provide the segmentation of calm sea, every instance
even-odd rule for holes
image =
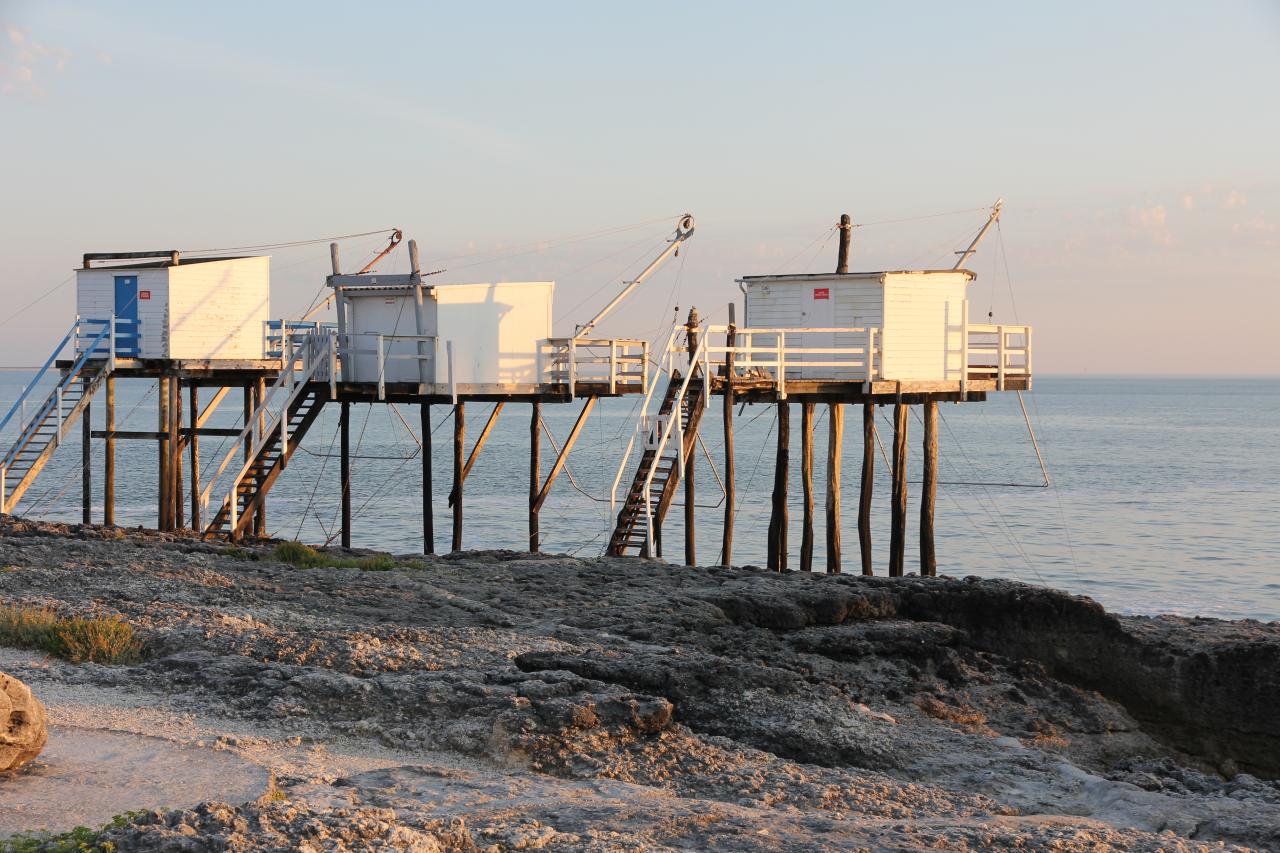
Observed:
[[[1013,578],[1088,594],[1117,612],[1197,614],[1227,618],[1280,619],[1280,379],[1041,377],[1026,401],[1053,483],[1046,489],[1014,394],[995,395],[985,404],[941,405],[941,474],[937,514],[939,573]],[[354,545],[403,552],[421,550],[421,466],[417,439],[389,406],[353,406]],[[592,415],[541,516],[544,551],[599,555],[609,535],[609,491],[634,420],[634,400],[604,400]],[[526,546],[529,406],[508,405],[466,483],[464,548],[522,548]],[[337,406],[328,406],[270,495],[268,523],[272,535],[318,543],[336,538],[338,513]],[[763,564],[776,428],[773,407],[746,406],[736,420],[738,488],[733,559],[736,564]],[[155,444],[122,440],[118,448],[117,524],[155,526]],[[24,498],[19,515],[76,522],[80,511],[79,430]],[[436,548],[448,550],[452,427],[448,406],[433,406]],[[698,560],[707,564],[719,560],[723,497],[711,465],[705,456],[698,460]],[[843,534],[846,571],[857,571],[856,506],[861,453],[859,409],[846,413]],[[118,384],[118,429],[154,429],[157,417],[154,387],[137,379]],[[879,458],[875,486],[874,525],[877,572],[887,567],[889,481],[886,462]],[[816,528],[815,566],[825,565],[822,524],[827,425],[820,408],[815,440]],[[791,566],[797,565],[800,540],[799,410],[792,406]],[[922,425],[912,415],[909,571],[918,566],[914,538]],[[707,454],[721,469],[722,430],[718,404],[703,420]],[[669,559],[683,559],[683,512],[676,506],[663,530]],[[544,419],[557,441],[567,434],[578,406],[545,406]],[[0,411],[6,411],[31,374],[0,371]],[[94,519],[101,519],[102,441],[93,441]],[[465,414],[469,447],[493,407],[472,403]],[[205,438],[201,445],[204,465],[215,465],[231,440]],[[241,401],[229,396],[211,425],[234,425]],[[398,412],[417,431],[419,412],[403,405]],[[892,435],[886,409],[878,417],[882,439]],[[555,454],[543,438],[544,472]],[[95,405],[95,428],[101,428],[102,407]]]

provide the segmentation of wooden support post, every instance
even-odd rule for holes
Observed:
[[[690,434],[681,434],[689,449],[687,454],[683,445],[678,452],[685,454],[684,469],[684,513],[685,535],[684,562],[686,566],[697,566],[696,547],[696,496],[695,479],[697,440],[696,430]],[[687,337],[689,370],[691,375],[700,369],[694,358],[698,347],[698,330],[700,323],[698,313],[695,308],[691,308],[688,314],[686,327]],[[702,399],[700,405],[706,406],[709,401]],[[679,417],[680,413],[676,411],[675,416]]]
[[[170,456],[170,493],[172,505],[172,522],[174,529],[181,529],[184,525],[184,500],[181,428],[183,411],[181,393],[181,379],[175,375],[171,380],[169,392],[170,396],[169,408],[170,414],[169,442]]]
[[[583,406],[569,434],[559,452],[551,470],[539,490],[533,506],[535,510],[539,510],[546,500],[557,478],[566,465],[569,453],[576,442],[588,418],[598,399],[597,397],[587,397]]]
[[[350,549],[352,541],[351,492],[350,448],[350,402],[342,401],[340,411],[340,477],[341,499],[341,546],[345,549]]]
[[[114,524],[115,470],[115,441],[114,437],[115,425],[115,376],[108,375],[105,381],[105,428],[108,436],[105,440],[104,453],[104,480],[103,491],[104,499],[103,524],[109,526]]]
[[[773,571],[787,571],[787,544],[788,522],[787,495],[789,476],[789,405],[785,400],[777,402],[777,441],[774,484],[772,495],[772,504],[768,535],[768,546],[767,567]]]
[[[733,411],[734,403],[734,380],[736,329],[733,303],[729,307],[730,322],[727,329],[726,346],[730,349],[725,355],[725,379],[723,391],[723,415],[725,470],[724,480],[725,502],[721,557],[721,564],[727,567],[731,565],[735,506],[735,473]]]
[[[813,419],[815,404],[810,402],[802,402],[801,406],[802,458],[801,469],[803,500],[802,523],[802,536],[800,556],[800,571],[812,572],[814,529],[813,512],[814,508],[813,491]]]
[[[462,511],[463,503],[464,465],[465,415],[465,403],[459,402],[455,404],[453,416],[454,433],[453,450],[453,506],[451,550],[455,552],[462,549],[463,518]]]
[[[920,576],[936,576],[936,559],[934,529],[934,518],[938,477],[937,467],[938,451],[938,438],[937,434],[938,412],[936,399],[928,399],[924,405],[923,478],[921,493],[920,526]]]
[[[907,501],[907,462],[908,404],[896,403],[894,409],[894,428],[891,515],[891,530],[889,576],[898,577],[903,576],[904,566]]]
[[[188,439],[190,456],[190,487],[191,495],[190,516],[192,530],[199,534],[202,528],[202,524],[200,500],[200,469],[199,436],[198,428],[200,420],[200,414],[197,384],[193,382],[189,389],[189,415],[192,426],[191,434]]]
[[[826,516],[826,565],[828,574],[839,574],[841,570],[841,485],[842,443],[844,416],[843,403],[830,403],[828,409],[829,428],[827,467]]]
[[[858,521],[861,568],[863,575],[870,576],[874,574],[872,557],[871,514],[874,483],[875,460],[875,404],[868,399],[863,403],[863,452],[860,487]]]
[[[530,467],[528,519],[529,551],[533,553],[539,552],[539,509],[536,504],[541,486],[540,459],[541,404],[538,400],[532,403],[530,426]]]
[[[265,536],[267,532],[266,521],[266,505],[267,495],[264,491],[259,497],[253,524],[255,535]],[[266,396],[266,385],[264,377],[259,377],[256,382],[254,397],[254,410],[260,410]],[[258,416],[259,436],[265,428],[265,412],[260,412]],[[287,420],[289,416],[287,410],[282,416]],[[282,458],[281,465],[285,464]]]
[[[424,554],[434,554],[434,523],[432,503],[433,486],[431,440],[430,405],[424,402],[420,406],[422,469],[422,507]]]
[[[168,443],[165,438],[160,438],[157,443],[158,457],[158,530],[168,530],[170,526],[170,515],[171,503],[168,492],[170,480],[168,469],[169,465]],[[169,378],[162,375],[157,381],[158,403],[158,432],[167,433],[169,426],[168,406],[169,402],[168,386]]]
[[[92,501],[91,448],[91,405],[86,402],[81,416],[82,420],[82,463],[81,467],[82,481],[82,523],[87,525],[92,523],[91,505]]]
[[[247,428],[253,420],[255,388],[253,384],[246,384],[243,388],[242,402],[243,422]],[[253,431],[246,436],[243,448],[243,458],[246,463],[251,462],[253,446],[255,442]],[[248,529],[256,535],[255,525],[256,521],[256,519],[248,524]],[[246,476],[256,480],[257,476],[255,471],[251,470]]]

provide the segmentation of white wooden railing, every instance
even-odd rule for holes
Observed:
[[[1010,376],[1030,376],[1032,372],[1031,326],[1025,325],[981,324],[966,324],[963,361],[966,367],[965,380],[995,378],[997,390],[1004,391],[1006,378]]]
[[[878,327],[847,327],[843,328],[736,328],[734,346],[709,344],[706,356],[734,354],[735,376],[747,376],[754,372],[761,372],[777,385],[779,399],[786,399],[787,372],[811,368],[839,368],[845,373],[838,378],[869,383],[881,378],[882,336]],[[857,345],[837,346],[805,346],[804,334],[844,335],[861,341]],[[706,326],[703,334],[715,340],[723,340],[729,326]],[[756,343],[761,336],[766,339],[764,343]],[[787,342],[790,336],[795,343]]]
[[[576,393],[578,383],[589,383],[607,386],[609,394],[628,393],[647,393],[649,389],[648,379],[649,343],[636,339],[603,339],[576,337],[572,338],[551,338],[539,342],[537,353],[537,371],[542,383],[554,385],[567,385],[571,395]]]

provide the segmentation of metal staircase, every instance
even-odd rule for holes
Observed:
[[[675,330],[665,351],[670,378],[655,415],[646,414],[641,418],[642,453],[630,487],[623,500],[606,553],[615,557],[637,552],[640,556],[656,556],[660,548],[660,526],[675,497],[676,487],[683,475],[685,466],[696,447],[698,427],[709,396],[709,375],[706,361],[707,339],[705,334],[689,357],[690,363],[686,373],[669,366],[675,356],[687,354],[687,347],[675,347]],[[626,465],[632,447],[630,443],[621,464]]]
[[[290,338],[285,341],[284,367],[276,381],[265,393],[261,402],[209,481],[201,496],[202,506],[207,510],[211,495],[232,460],[240,455],[245,460],[231,481],[219,508],[202,531],[205,536],[225,535],[234,540],[241,538],[251,526],[257,510],[289,461],[301,440],[318,417],[325,402],[333,396],[334,364],[333,333],[323,329],[306,334],[295,348]]]
[[[114,369],[114,320],[77,320],[34,378],[24,389],[0,423],[1,431],[17,417],[18,435],[0,461],[0,513],[11,513],[76,422],[103,381]],[[33,392],[44,379],[65,347],[74,341],[76,358],[44,400],[33,407]]]

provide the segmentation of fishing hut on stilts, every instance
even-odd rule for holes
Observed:
[[[539,550],[541,511],[598,399],[648,393],[650,345],[639,339],[594,337],[592,329],[694,234],[694,218],[681,215],[661,252],[595,316],[568,337],[552,337],[553,282],[435,284],[421,268],[416,243],[408,240],[411,272],[389,276],[374,269],[402,240],[395,229],[385,250],[357,272],[343,272],[337,243],[332,244],[327,298],[300,319],[271,319],[269,298],[269,260],[266,256],[184,257],[179,251],[87,253],[77,275],[77,319],[0,423],[17,434],[0,459],[0,513],[11,513],[79,421],[81,429],[83,522],[92,520],[91,439],[104,441],[103,523],[115,523],[116,441],[155,441],[158,451],[157,528],[237,539],[266,535],[267,496],[325,406],[339,406],[341,544],[350,548],[352,534],[350,411],[353,403],[418,405],[421,423],[423,550],[435,552],[430,407],[452,408],[451,549],[463,548],[464,483],[506,405],[530,404],[528,511],[529,550]],[[154,382],[160,395],[156,430],[117,430],[115,387],[122,379]],[[569,404],[582,401],[577,417],[546,471],[541,459],[542,406]],[[243,398],[237,427],[210,427],[213,412],[237,389]],[[466,405],[493,402],[491,414],[468,450],[465,432]],[[217,459],[201,459],[201,438],[231,439],[231,449]],[[101,397],[106,421],[99,431],[90,422],[93,398]],[[336,306],[336,324],[311,319],[330,304]]]
[[[842,457],[846,406],[861,406],[862,455],[857,510],[858,547],[862,574],[873,574],[872,528],[876,407],[893,406],[893,420],[888,575],[902,576],[908,531],[907,476],[909,409],[921,406],[923,474],[919,512],[920,575],[936,575],[934,519],[938,477],[938,404],[983,402],[989,393],[1030,390],[1032,382],[1031,326],[970,323],[967,289],[974,276],[964,265],[1001,213],[998,200],[982,228],[950,269],[850,272],[848,264],[852,221],[842,215],[836,272],[819,274],[744,276],[739,282],[746,309],[740,326],[731,303],[728,325],[703,325],[695,310],[656,353],[667,381],[651,380],[638,422],[613,484],[616,521],[606,552],[663,557],[662,525],[682,485],[684,494],[684,564],[696,566],[695,459],[702,416],[717,394],[722,400],[724,515],[720,563],[732,565],[736,505],[734,407],[741,402],[776,406],[776,451],[767,544],[767,567],[781,572],[790,569],[788,490],[791,471],[792,406],[800,407],[800,474],[803,498],[798,570],[814,571],[815,499],[813,472],[815,409],[826,406],[828,423],[825,498],[826,572],[843,571]],[[626,492],[617,492],[636,447],[640,455]]]

